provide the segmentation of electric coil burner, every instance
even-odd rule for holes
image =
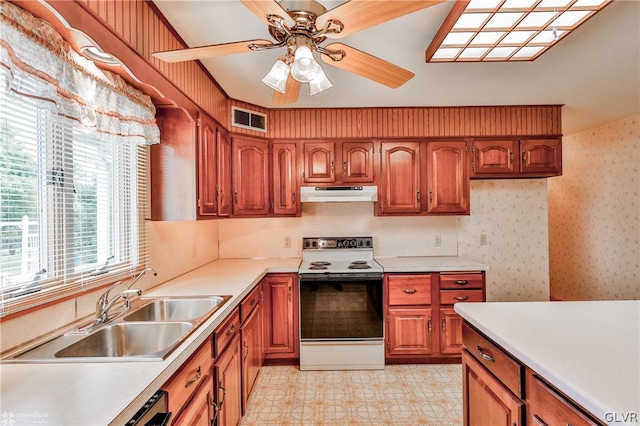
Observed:
[[[328,238],[303,238],[302,264],[299,268],[300,296],[300,369],[305,370],[384,369],[383,301],[382,268],[373,258],[373,237],[332,237]]]

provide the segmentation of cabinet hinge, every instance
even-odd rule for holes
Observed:
[[[199,116],[196,121],[196,126],[199,127],[201,126],[201,119]]]
[[[197,207],[200,208],[201,206],[201,201],[199,198],[197,201]]]

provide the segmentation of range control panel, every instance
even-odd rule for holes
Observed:
[[[372,237],[324,237],[322,238],[303,238],[303,249],[373,249],[373,241]]]

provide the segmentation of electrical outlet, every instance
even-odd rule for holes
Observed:
[[[481,234],[480,237],[480,245],[487,245],[487,235],[485,234]]]
[[[291,246],[291,237],[289,236],[285,236],[284,239],[284,248],[290,248]]]
[[[435,238],[435,242],[434,240],[435,247],[441,247],[442,241],[441,242],[441,237],[440,235],[436,235]]]

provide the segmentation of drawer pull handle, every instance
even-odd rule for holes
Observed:
[[[417,292],[417,289],[403,289],[403,293],[404,292],[408,294],[413,294]]]
[[[187,388],[197,381],[201,378],[201,368],[199,365],[196,371],[196,375],[185,383],[185,388]]]
[[[249,303],[250,306],[252,306],[256,303],[256,299],[254,298],[252,298]]]
[[[455,283],[453,284],[461,285],[465,285],[469,283],[469,281],[467,280],[457,280],[453,281]]]
[[[479,346],[477,346],[478,354],[479,352],[480,357],[487,361],[491,362],[495,362],[495,359],[490,355],[486,353],[485,353],[483,348]]]
[[[548,426],[547,423],[542,420],[538,415],[534,414],[533,417],[534,420],[537,425],[542,426]],[[569,424],[568,426],[570,426]]]
[[[468,300],[469,296],[455,296],[454,299],[460,301]]]
[[[234,331],[235,333],[235,324],[232,324],[230,328],[230,329],[227,330],[225,334],[227,336],[231,335]]]

